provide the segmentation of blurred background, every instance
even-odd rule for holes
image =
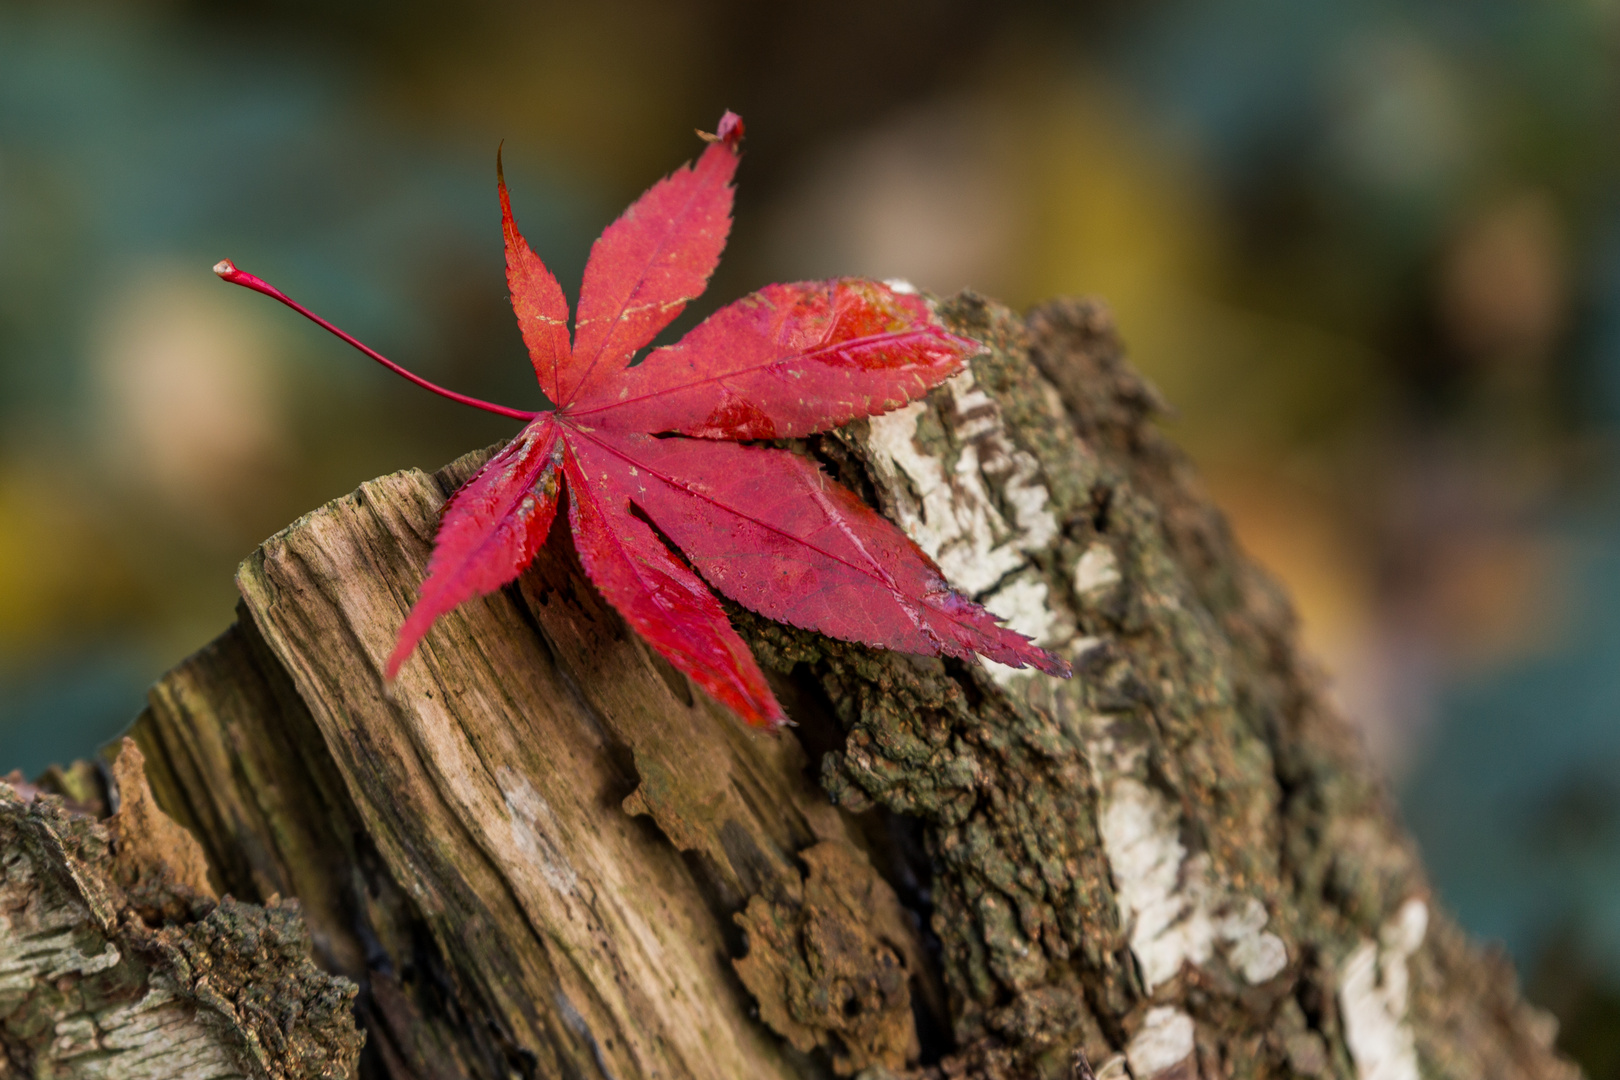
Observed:
[[[504,293],[492,164],[501,139],[521,226],[572,294],[592,238],[642,188],[700,149],[691,132],[735,108],[750,126],[733,242],[703,311],[768,281],[851,273],[907,277],[937,292],[972,286],[1020,307],[1062,293],[1101,293],[1113,306],[1134,358],[1178,408],[1168,429],[1195,456],[1245,544],[1293,588],[1309,642],[1398,792],[1446,899],[1476,933],[1505,944],[1593,1077],[1620,1077],[1620,207],[1616,80],[1620,9],[1612,0],[1269,0],[1090,2],[599,0],[589,3],[391,0],[0,2],[0,767],[29,771],[89,753],[133,718],[152,679],[231,621],[234,565],[271,531],[377,473],[442,462],[511,433],[512,424],[418,392],[263,298],[221,285],[208,268],[228,255],[432,380],[516,406],[540,403]]]

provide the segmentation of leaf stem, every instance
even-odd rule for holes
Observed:
[[[458,393],[439,386],[419,376],[390,360],[256,276],[238,269],[230,259],[219,261],[213,268],[214,272],[225,281],[242,286],[270,297],[287,306],[344,341],[390,370],[421,387],[450,400],[502,416],[528,421],[542,414],[507,407]]]

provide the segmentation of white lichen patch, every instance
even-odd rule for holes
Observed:
[[[953,587],[977,598],[1027,562],[1027,553],[1045,548],[1057,535],[1058,525],[1049,507],[1049,491],[1038,481],[1039,467],[1032,455],[1015,447],[1006,432],[998,404],[976,386],[970,368],[944,383],[952,399],[942,418],[960,451],[952,469],[938,456],[921,451],[916,444],[918,421],[929,406],[922,400],[869,421],[869,444],[878,478],[892,495],[900,527],[938,564]],[[1012,520],[1001,512],[986,485],[987,478],[995,481]]]
[[[1115,886],[1115,893],[1146,990],[1150,992],[1176,976],[1184,964],[1204,965],[1221,950],[1230,966],[1252,985],[1270,980],[1288,965],[1287,947],[1280,937],[1265,929],[1268,920],[1264,905],[1257,898],[1230,896],[1215,882],[1207,854],[1189,855],[1180,838],[1180,814],[1167,797],[1131,773],[1140,770],[1142,750],[1121,748],[1105,737],[1091,742],[1091,757],[1105,793],[1099,828]]]
[[[1364,939],[1343,962],[1340,973],[1339,1002],[1347,1041],[1359,1080],[1419,1080],[1420,1074],[1413,1032],[1407,1018],[1409,991],[1408,959],[1421,947],[1426,935],[1429,911],[1422,899],[1409,899],[1381,929],[1379,943]]]
[[[1185,960],[1201,963],[1209,957],[1212,934],[1203,915],[1202,893],[1207,885],[1201,862],[1193,862],[1183,880],[1182,869],[1187,854],[1177,835],[1175,815],[1165,799],[1135,779],[1121,778],[1110,785],[1099,825],[1116,888],[1116,897],[1130,931],[1130,943],[1149,993],[1176,974]]]
[[[1097,542],[1090,545],[1077,561],[1073,575],[1076,594],[1082,596],[1108,587],[1122,581],[1114,551],[1105,543]]]
[[[1159,1075],[1180,1064],[1193,1054],[1195,1047],[1195,1028],[1191,1017],[1177,1008],[1162,1006],[1149,1009],[1142,1026],[1127,1046],[1126,1055],[1132,1075],[1138,1080],[1144,1080]]]
[[[998,403],[977,386],[971,367],[943,384],[950,394],[950,405],[939,412],[958,453],[953,465],[917,446],[918,424],[930,404],[919,401],[870,421],[868,445],[877,477],[890,496],[898,525],[937,563],[951,586],[983,603],[1011,628],[1059,654],[1077,633],[1071,619],[1052,605],[1048,587],[1037,572],[1016,573],[1029,564],[1028,554],[1048,547],[1059,532],[1036,458],[1010,441]],[[1005,687],[1029,671],[986,661],[991,678]]]
[[[1048,585],[1032,574],[1018,576],[985,598],[985,602],[995,610],[1008,627],[1038,643],[1051,642],[1060,622],[1047,603]]]
[[[551,888],[560,893],[571,895],[578,890],[578,875],[565,853],[561,840],[563,829],[550,805],[528,779],[510,768],[503,766],[498,771],[497,779],[506,803],[514,843]]]
[[[1248,897],[1237,912],[1216,920],[1215,927],[1217,941],[1228,943],[1227,960],[1252,985],[1263,983],[1281,973],[1288,963],[1287,948],[1279,936],[1264,930],[1269,918],[1264,905],[1257,898]]]
[[[1032,571],[1017,576],[992,593],[982,599],[986,607],[1000,617],[1009,628],[1029,638],[1038,645],[1049,648],[1059,647],[1073,640],[1076,632],[1071,620],[1055,611],[1048,602],[1048,584]],[[1008,686],[1016,678],[1029,675],[1031,668],[1016,668],[987,660],[983,662],[992,679],[1002,686]]]

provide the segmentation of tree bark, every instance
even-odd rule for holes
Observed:
[[[488,454],[470,454],[433,476],[412,470],[376,480],[294,523],[242,564],[237,625],[160,681],[135,731],[158,804],[199,838],[215,888],[251,903],[298,896],[320,967],[357,984],[364,1074],[379,1077],[962,1077],[1282,1077],[1571,1077],[1577,1072],[1552,1050],[1553,1023],[1520,1000],[1506,961],[1472,947],[1437,904],[1383,791],[1298,651],[1287,598],[1238,551],[1182,456],[1153,427],[1156,394],[1125,365],[1105,310],[1090,302],[1055,302],[1021,318],[967,293],[941,305],[948,321],[989,349],[923,403],[794,444],[901,524],[960,587],[1076,663],[1074,680],[885,652],[819,637],[731,609],[798,726],[776,735],[744,729],[637,639],[584,579],[563,526],[518,583],[442,618],[392,686],[379,673],[421,579],[442,501]]]
[[[45,778],[55,795],[14,780],[0,790],[0,1076],[113,1080],[341,1078],[353,1075],[363,1041],[351,1018],[354,983],[322,973],[310,962],[308,940],[295,903],[271,896],[262,907],[214,897],[202,851],[191,836],[156,808],[146,783],[140,751],[125,738],[104,784],[91,768]],[[111,796],[118,808],[104,823],[86,802],[104,803]]]

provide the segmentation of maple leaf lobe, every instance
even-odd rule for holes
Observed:
[[[725,245],[730,230],[733,190],[730,183],[737,165],[736,143],[718,142],[710,145],[693,165],[679,167],[636,200],[594,243],[584,274],[575,324],[574,352],[567,375],[559,380],[558,406],[566,406],[578,396],[611,381],[647,343],[705,289]]]
[[[572,354],[568,328],[568,305],[558,282],[521,236],[512,212],[499,148],[497,154],[497,184],[500,203],[508,285],[514,313],[542,390],[555,401],[561,372]]]
[[[390,681],[434,621],[467,599],[494,591],[518,576],[543,546],[557,508],[559,468],[561,464],[559,427],[549,413],[531,423],[454,493],[444,510],[423,587],[400,632],[384,672]]]
[[[977,341],[947,333],[924,298],[902,294],[878,283],[857,278],[770,285],[717,311],[675,344],[652,352],[642,364],[623,372],[614,387],[581,397],[569,411],[611,429],[678,433],[702,438],[743,439],[798,437],[828,430],[861,417],[879,414],[913,400],[961,369],[967,358],[983,349]],[[759,419],[770,417],[769,434]]]
[[[639,635],[708,693],[755,726],[777,727],[787,720],[747,647],[703,582],[674,557],[649,527],[629,512],[629,505],[604,472],[598,472],[594,481],[572,446],[563,460],[570,498],[570,522],[581,563],[591,581]]]

